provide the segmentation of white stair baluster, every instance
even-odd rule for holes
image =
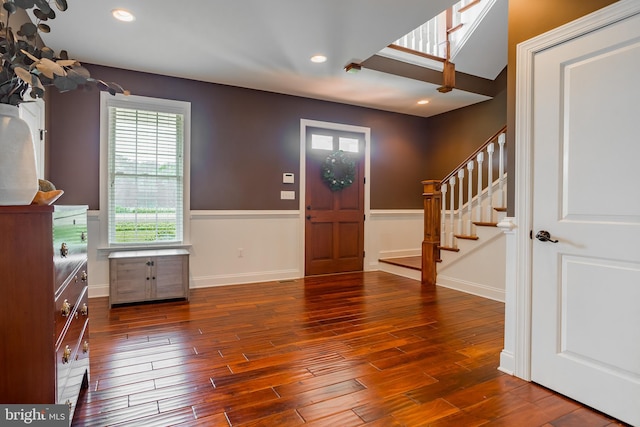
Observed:
[[[456,234],[460,235],[464,235],[463,210],[463,203],[464,183],[463,179],[465,175],[464,167],[457,171],[459,186],[458,195],[459,193],[458,216],[457,227]]]
[[[477,193],[476,216],[476,222],[482,222],[482,197],[481,199],[482,192],[482,188],[483,174],[482,169],[484,158],[484,153],[480,152],[477,156],[478,168],[478,173],[477,171],[478,179]]]
[[[472,209],[473,205],[472,202],[473,180],[473,176],[474,162],[470,160],[467,164],[468,176],[468,192],[467,211],[468,215],[467,220],[467,227],[468,235],[474,235],[474,231],[472,225]]]
[[[448,186],[447,183],[442,183],[441,188],[441,229],[440,246],[447,246],[446,235],[447,237],[446,228],[446,198],[448,190]]]
[[[505,207],[504,200],[505,202],[504,187],[504,154],[505,134],[503,133],[498,136],[499,152],[499,188],[498,203],[499,207]]]
[[[487,147],[488,159],[487,163],[488,175],[488,188],[487,199],[488,201],[486,209],[487,209],[487,213],[486,218],[489,223],[493,222],[493,162],[494,144],[492,141]]]
[[[454,176],[450,178],[449,183],[451,189],[450,196],[450,225],[449,229],[450,241],[450,247],[455,248],[457,247],[454,235],[454,207],[455,191],[456,177]]]

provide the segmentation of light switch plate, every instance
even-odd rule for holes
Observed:
[[[295,191],[281,191],[281,200],[295,200]]]

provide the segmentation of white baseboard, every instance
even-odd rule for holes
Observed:
[[[379,251],[379,258],[381,259],[406,257],[421,256],[421,249],[420,248],[416,249],[407,249],[397,250]]]
[[[500,356],[500,364],[498,368],[501,371],[510,375],[514,375],[515,369],[515,358],[512,353],[502,349]]]
[[[192,278],[190,282],[190,289],[204,288],[220,286],[232,285],[273,281],[299,279],[303,276],[300,271],[293,269],[292,270],[272,271],[246,273],[229,275],[221,275]],[[104,284],[100,285],[89,285],[89,298],[104,297],[109,297],[109,284]]]
[[[243,273],[223,275],[204,276],[191,279],[191,289],[203,288],[219,286],[232,285],[272,281],[298,279],[304,276],[302,272],[296,269],[271,271]]]
[[[501,302],[505,302],[505,292],[504,290],[491,287],[484,285],[450,277],[439,274],[437,276],[437,285],[440,286],[460,291],[479,296]]]
[[[109,295],[109,288],[110,290],[109,284],[101,284],[99,285],[89,285],[88,288],[89,298],[106,297],[110,296]]]

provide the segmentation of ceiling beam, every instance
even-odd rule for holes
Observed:
[[[375,55],[360,63],[361,67],[372,70],[434,84],[439,86],[443,84],[443,72],[393,59],[377,55]],[[498,79],[494,80],[487,79],[456,71],[455,72],[455,88],[464,91],[492,97],[496,96],[503,88]]]

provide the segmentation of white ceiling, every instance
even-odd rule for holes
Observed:
[[[386,46],[453,4],[455,0],[248,0],[94,0],[69,0],[69,9],[50,21],[51,33],[42,35],[45,43],[56,51],[66,49],[71,57],[83,62],[332,101],[426,117],[487,99],[481,96],[457,90],[444,94],[437,93],[437,85],[365,69],[353,75],[342,70],[347,63],[364,61]],[[463,68],[464,52],[454,61],[462,61],[456,70],[475,72],[472,65],[484,67],[490,62],[498,72],[506,65],[506,18],[502,25],[484,28],[497,42],[477,41],[471,56],[482,60],[470,60]],[[137,18],[133,23],[118,22],[111,17],[111,9],[128,8]],[[315,65],[308,58],[319,53],[326,55],[329,61]],[[416,101],[427,98],[431,102],[425,106],[417,106]],[[503,5],[506,16],[506,0],[499,0]]]

